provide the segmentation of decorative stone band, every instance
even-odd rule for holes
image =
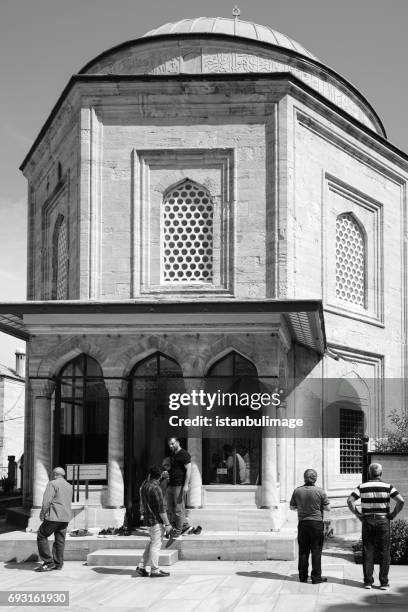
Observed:
[[[348,113],[362,123],[379,132],[374,115],[359,97],[353,92],[353,88],[330,70],[325,71],[325,66],[313,63],[308,59],[292,57],[283,50],[249,49],[248,45],[211,43],[203,39],[179,43],[175,45],[160,43],[141,45],[118,52],[102,62],[97,62],[85,71],[89,74],[151,74],[155,75],[176,74],[202,74],[221,73],[225,74],[244,73],[266,73],[289,72]]]

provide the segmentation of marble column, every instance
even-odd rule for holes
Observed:
[[[188,434],[187,445],[187,449],[191,456],[192,470],[190,484],[190,488],[188,496],[188,506],[191,508],[198,508],[202,506],[202,428],[194,427],[194,436]],[[184,378],[185,392],[190,393],[194,390],[199,391],[204,388],[205,384],[204,380],[200,378]],[[190,406],[188,410],[188,416],[191,418],[204,413],[201,408]]]
[[[286,472],[287,468],[286,463],[286,433],[279,430],[276,441],[277,448],[276,449],[277,473],[277,481],[279,482],[280,500],[282,502],[286,501],[287,491],[287,483]],[[286,404],[283,400],[279,407],[277,407],[277,417],[282,419],[286,417]]]
[[[276,439],[269,437],[263,432],[262,439],[262,476],[261,499],[261,507],[268,509],[278,509],[280,498],[276,475]]]
[[[108,391],[109,397],[109,423],[108,446],[108,475],[107,508],[120,508],[124,506],[124,407],[127,390],[127,381],[120,379],[114,380],[105,379],[105,385]]]
[[[48,380],[30,379],[30,387],[34,401],[34,429],[33,462],[34,466],[33,475],[33,508],[41,508],[43,495],[45,489],[51,475],[52,464],[51,429],[51,397],[55,387],[55,382]]]

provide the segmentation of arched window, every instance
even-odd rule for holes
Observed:
[[[336,296],[341,300],[364,307],[366,306],[366,249],[364,232],[352,214],[347,213],[338,216],[336,220]]]
[[[63,215],[58,215],[58,217],[54,227],[53,238],[52,271],[53,271],[52,288],[52,299],[63,300],[67,299],[68,295],[68,246],[66,221]]]
[[[215,430],[214,436],[203,439],[203,484],[212,484],[253,485],[261,483],[261,427],[253,427],[250,435],[240,435],[236,432],[227,437],[220,438]],[[254,393],[259,394],[260,388],[257,369],[253,363],[236,352],[232,351],[211,366],[206,376],[206,392],[218,394],[233,398],[235,393],[242,398],[245,393],[249,396]],[[247,405],[243,408],[238,404],[232,407],[234,417],[242,416],[247,413]],[[214,408],[214,413],[219,413],[219,409]],[[214,432],[210,430],[209,435],[214,434]]]
[[[55,463],[64,466],[68,463],[106,463],[108,458],[109,397],[104,383],[102,370],[97,361],[85,354],[81,354],[65,366],[59,374],[56,387],[55,420]]]
[[[186,179],[165,193],[162,210],[162,233],[163,239],[162,262],[162,278],[164,283],[211,283],[213,279],[213,224],[214,206],[212,198],[208,190],[189,179]]]

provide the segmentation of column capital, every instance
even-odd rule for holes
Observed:
[[[108,392],[110,398],[116,397],[119,398],[125,398],[127,394],[128,382],[126,379],[113,379],[105,378],[104,380],[105,386]]]
[[[50,379],[38,379],[30,378],[29,381],[31,390],[35,398],[36,397],[40,397],[51,398],[55,388],[56,384],[54,380]]]

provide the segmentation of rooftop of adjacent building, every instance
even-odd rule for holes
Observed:
[[[5,378],[9,378],[25,381],[25,349],[18,347],[15,352],[16,361],[16,365],[15,370],[4,364],[0,363],[0,379]]]

